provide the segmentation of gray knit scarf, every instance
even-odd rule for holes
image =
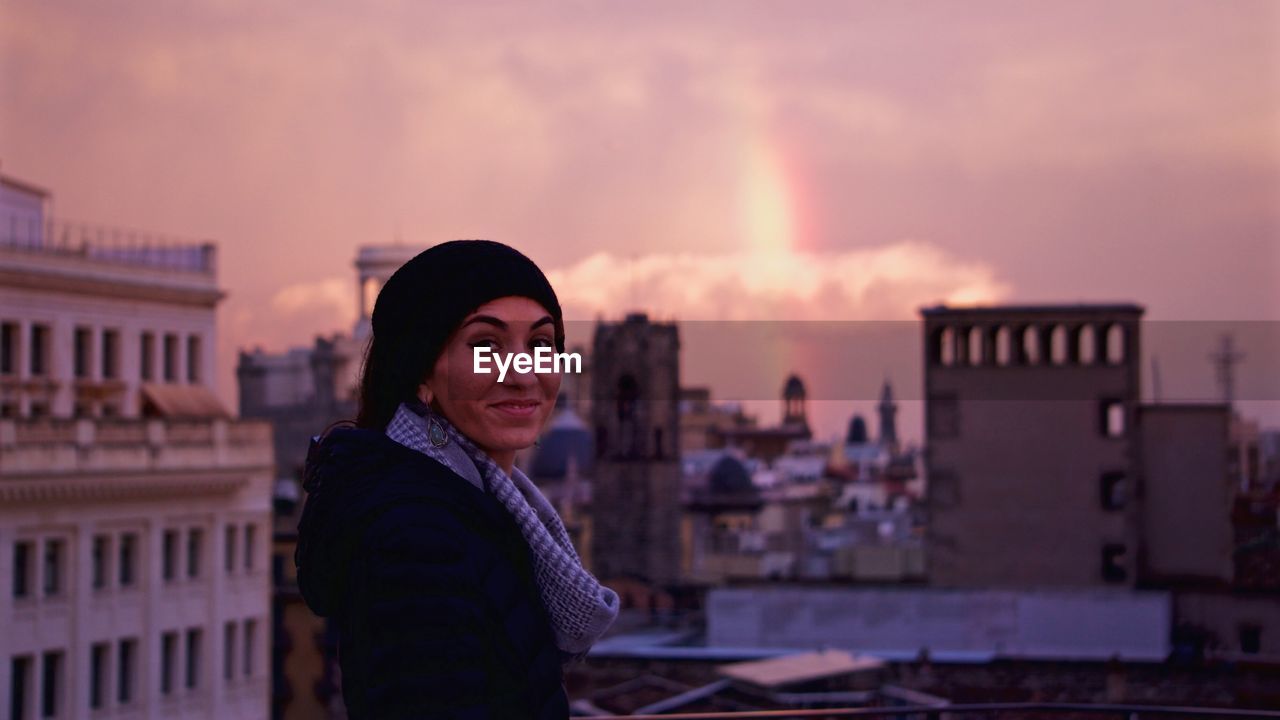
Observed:
[[[401,403],[385,432],[396,442],[432,457],[500,501],[511,513],[532,551],[536,579],[542,599],[550,615],[556,641],[564,665],[580,660],[616,619],[620,605],[618,594],[602,584],[584,567],[557,512],[532,481],[517,467],[508,475],[483,451],[446,419],[421,402]]]

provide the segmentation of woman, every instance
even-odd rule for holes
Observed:
[[[556,295],[540,269],[525,256],[500,242],[452,241],[428,249],[401,266],[380,290],[372,315],[372,334],[361,378],[358,417],[312,440],[305,470],[306,499],[295,556],[299,587],[310,609],[337,622],[343,694],[351,719],[430,718],[568,718],[562,666],[582,657],[617,617],[618,597],[584,569],[555,510],[513,462],[517,451],[533,444],[552,409],[561,381],[557,374],[508,372],[500,384],[496,372],[474,373],[475,348],[486,347],[493,356],[536,352],[540,346],[564,352],[564,325]]]

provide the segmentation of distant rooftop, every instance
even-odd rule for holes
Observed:
[[[51,193],[48,190],[28,182],[4,175],[0,175],[0,185],[4,185],[18,191],[43,198],[51,197]]]
[[[855,655],[846,651],[835,649],[825,649],[817,652],[795,654],[779,657],[748,661],[721,666],[719,670],[722,675],[764,687],[772,688],[845,674],[879,669],[885,666],[885,661],[868,656]]]
[[[0,217],[0,248],[12,249],[26,253],[50,256],[75,257],[103,263],[212,275],[215,270],[216,247],[213,242],[132,229],[46,219],[42,221],[33,218],[12,214]]]
[[[919,309],[922,316],[928,317],[953,314],[980,315],[1037,314],[1048,315],[1071,314],[1142,314],[1146,308],[1132,303],[1057,303],[1055,304],[1019,304],[976,306],[950,306],[940,304]]]

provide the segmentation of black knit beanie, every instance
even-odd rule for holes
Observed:
[[[508,296],[527,297],[543,305],[555,322],[555,343],[558,353],[566,350],[562,311],[554,290],[540,269],[529,258],[510,246],[489,240],[457,240],[436,245],[416,255],[393,273],[377,296],[371,319],[373,333],[361,383],[360,426],[385,427],[398,403],[414,396],[422,374],[433,368],[449,337],[467,315],[491,300]]]

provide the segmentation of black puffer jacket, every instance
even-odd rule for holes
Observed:
[[[340,629],[339,653],[343,694],[351,720],[409,718],[463,718],[479,720],[563,719],[569,716],[561,663],[566,657],[555,644],[550,622],[535,581],[530,550],[509,512],[495,499],[432,458],[397,443],[378,430],[339,427],[311,446],[306,463],[304,488],[309,492],[301,519],[295,559],[300,589],[309,607],[319,615],[334,617]]]

